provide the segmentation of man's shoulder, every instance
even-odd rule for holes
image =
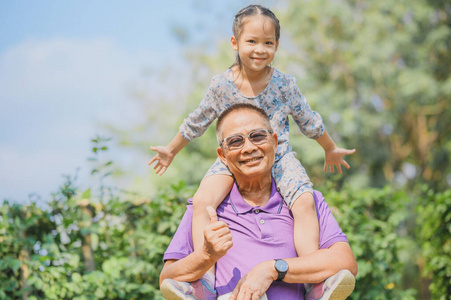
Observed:
[[[218,206],[217,209],[217,211],[218,215],[219,215],[224,212],[225,209],[232,209],[231,206],[231,192],[229,192],[229,193]]]
[[[328,202],[327,204],[327,200],[322,193],[322,192],[315,190],[313,192],[315,203],[318,209],[325,209],[325,208],[329,209]]]
[[[324,201],[324,197],[322,193],[321,192],[317,190],[313,190],[313,194],[315,199],[321,200]]]

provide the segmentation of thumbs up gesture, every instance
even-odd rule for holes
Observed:
[[[209,206],[206,208],[210,219],[210,224],[204,230],[204,249],[205,253],[216,261],[225,255],[229,249],[233,246],[232,239],[232,235],[228,226],[224,221],[218,221],[216,210]]]

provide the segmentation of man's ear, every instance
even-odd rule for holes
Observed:
[[[277,152],[278,142],[278,137],[276,133],[274,132],[271,137],[272,137],[275,149]]]
[[[233,50],[238,51],[238,46],[237,41],[234,35],[233,37],[232,35],[231,40],[231,46]]]
[[[224,149],[221,147],[217,147],[217,154],[221,161],[227,166],[227,161],[225,157]]]

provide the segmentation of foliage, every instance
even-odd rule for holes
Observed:
[[[373,189],[357,190],[348,188],[338,192],[329,189],[324,195],[327,202],[332,207],[332,211],[340,226],[347,236],[358,263],[358,271],[356,287],[350,298],[354,299],[415,299],[415,289],[404,287],[402,281],[403,268],[405,263],[402,258],[402,253],[411,243],[410,237],[402,234],[409,213],[405,208],[411,199],[406,192],[393,190],[387,186],[383,189]]]
[[[283,54],[279,53],[288,72],[298,76],[300,86],[313,108],[319,111],[334,139],[341,145],[357,148],[357,154],[350,158],[353,166],[359,166],[346,172],[346,176],[363,178],[366,174],[367,178],[361,185],[382,186],[389,182],[426,181],[434,188],[442,189],[449,186],[442,178],[451,172],[449,161],[449,135],[451,127],[451,110],[448,104],[451,94],[451,79],[449,70],[451,66],[451,10],[447,1],[407,0],[393,2],[388,0],[376,1],[347,0],[343,1],[320,0],[316,1],[288,1],[288,9],[281,10],[279,14],[283,28],[288,31],[293,48],[285,49]],[[305,160],[316,183],[322,182],[321,165],[318,161],[310,168],[311,161]],[[299,151],[306,150],[300,145]]]
[[[39,299],[140,299],[145,298],[162,299],[158,289],[159,273],[162,267],[162,256],[183,215],[187,198],[195,191],[183,183],[160,189],[155,197],[147,198],[125,193],[111,194],[101,203],[100,198],[88,189],[81,192],[68,177],[45,211],[33,204],[26,206],[4,202],[0,209],[0,299],[20,298]],[[387,187],[380,189],[356,189],[345,187],[339,192],[329,188],[325,189],[324,195],[335,217],[346,234],[357,259],[359,268],[356,288],[351,299],[415,299],[418,294],[425,295],[417,286],[405,283],[405,269],[418,262],[417,270],[423,268],[432,281],[430,288],[434,299],[445,299],[443,295],[448,295],[451,288],[449,265],[451,235],[449,226],[451,215],[451,189],[435,195],[430,189],[425,197]],[[418,212],[418,230],[411,230],[409,224],[409,207],[416,203]],[[422,252],[414,252],[414,257],[406,257],[405,253],[418,246],[421,241]]]
[[[425,265],[425,275],[431,276],[432,280],[430,288],[433,299],[439,299],[444,300],[451,295],[451,190],[447,190],[441,193],[434,194],[432,190],[428,190],[424,199],[418,207],[419,223],[418,229],[421,244],[422,256],[423,260],[420,262]]]
[[[31,299],[126,299],[159,298],[158,287],[159,276],[162,266],[162,256],[184,212],[184,204],[188,196],[192,194],[192,190],[182,183],[163,190],[151,199],[126,196],[121,199],[113,196],[103,205],[92,198],[83,198],[90,192],[80,193],[51,202],[49,211],[43,211],[34,205],[26,206],[4,202],[1,208],[0,299],[16,298],[25,293]],[[91,263],[84,250],[85,245],[91,251],[94,268],[90,270],[87,266]],[[54,197],[60,197],[62,190]]]
[[[35,299],[162,299],[158,289],[159,276],[162,266],[162,254],[167,247],[184,212],[184,205],[188,197],[193,194],[193,189],[181,182],[159,190],[156,196],[149,198],[123,192],[117,192],[103,184],[105,179],[111,175],[112,162],[104,162],[96,155],[107,150],[106,139],[99,138],[93,139],[93,149],[94,157],[89,159],[95,163],[92,175],[101,183],[96,185],[96,192],[89,189],[82,191],[74,186],[73,178],[67,177],[66,181],[48,204],[49,208],[45,210],[38,208],[34,203],[28,206],[4,202],[0,209],[0,299],[15,299],[20,297]]]

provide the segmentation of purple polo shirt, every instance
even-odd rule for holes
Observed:
[[[290,211],[279,194],[273,180],[271,196],[268,203],[264,206],[253,207],[246,203],[241,196],[235,183],[230,193],[219,206],[217,210],[218,218],[228,224],[232,233],[233,241],[233,247],[216,263],[216,288],[219,295],[231,292],[241,278],[255,266],[263,261],[284,258],[297,257],[293,239],[293,219]],[[342,232],[320,192],[314,190],[314,195],[320,227],[320,248],[327,248],[337,242],[347,242],[346,235]],[[187,210],[175,235],[164,255],[164,260],[173,259],[181,259],[189,255],[193,250],[191,235],[192,211],[192,205],[187,205]],[[304,292],[303,285],[274,281],[267,291],[268,299],[304,299]]]

